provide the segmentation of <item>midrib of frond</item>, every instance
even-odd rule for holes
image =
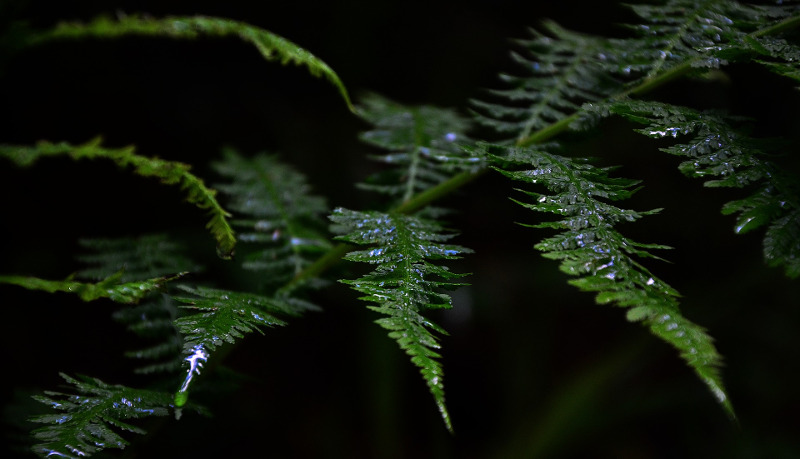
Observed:
[[[417,178],[421,161],[422,149],[426,138],[424,130],[425,126],[423,118],[417,109],[410,110],[414,121],[414,147],[411,153],[411,162],[409,166],[409,177],[406,185],[406,189],[403,198],[403,202],[407,201],[415,194],[415,190]]]

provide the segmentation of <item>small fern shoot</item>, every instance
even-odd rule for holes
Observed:
[[[241,231],[238,237],[250,251],[244,257],[243,268],[264,272],[264,283],[271,285],[285,284],[332,246],[323,231],[325,227],[324,217],[329,209],[324,199],[312,194],[305,177],[294,169],[282,163],[276,157],[261,154],[253,158],[246,158],[230,149],[224,152],[224,159],[213,164],[216,171],[231,182],[215,186],[228,197],[228,206],[239,217],[231,223]]]
[[[37,34],[32,38],[31,43],[44,42],[57,39],[90,37],[105,38],[114,38],[133,35],[148,36],[161,36],[176,39],[194,39],[201,36],[221,37],[234,36],[255,46],[264,58],[269,61],[280,61],[282,65],[292,64],[305,66],[314,77],[323,77],[335,86],[351,111],[355,112],[346,89],[339,77],[328,65],[305,49],[286,39],[271,32],[246,23],[229,19],[205,16],[156,18],[132,15],[119,15],[116,20],[105,17],[98,17],[88,24],[72,23],[62,23],[50,30]]]
[[[39,142],[35,147],[23,146],[0,145],[0,157],[5,157],[22,167],[30,166],[41,157],[56,156],[68,156],[73,160],[102,158],[111,160],[120,167],[125,168],[131,167],[138,176],[159,178],[163,184],[178,186],[187,193],[187,201],[208,212],[211,218],[206,226],[215,238],[217,243],[217,252],[220,257],[227,259],[232,257],[236,241],[234,233],[226,219],[231,215],[220,206],[215,197],[216,191],[206,187],[202,179],[190,173],[190,166],[183,163],[141,156],[136,154],[132,146],[115,149],[101,147],[101,138],[96,138],[82,145],[74,145],[64,142],[59,143]]]
[[[39,443],[33,446],[33,451],[42,458],[56,456],[71,458],[86,457],[109,448],[124,449],[129,443],[117,431],[126,431],[143,435],[145,431],[124,421],[152,416],[167,416],[173,399],[169,393],[129,388],[121,385],[110,385],[95,378],[81,377],[77,379],[61,373],[62,378],[74,387],[71,394],[52,391],[45,391],[46,396],[33,396],[36,400],[58,410],[59,414],[50,414],[33,417],[31,421],[48,425],[32,431],[33,436]]]
[[[459,172],[474,171],[482,166],[480,158],[468,155],[459,146],[471,144],[471,140],[466,135],[470,128],[470,123],[452,110],[429,106],[408,107],[372,93],[362,101],[358,114],[374,127],[360,136],[361,140],[387,153],[371,157],[377,161],[388,164],[391,168],[370,177],[366,183],[360,184],[361,188],[386,194],[394,199],[394,204],[405,202],[415,195],[443,182]]]
[[[674,138],[691,136],[687,143],[678,143],[660,150],[673,155],[688,158],[679,165],[680,171],[691,177],[706,178],[705,187],[734,187],[739,188],[755,185],[759,188],[746,198],[729,202],[721,209],[724,214],[738,213],[735,229],[736,233],[745,233],[767,225],[763,246],[765,259],[769,265],[783,267],[787,276],[794,278],[800,276],[800,187],[797,179],[770,162],[762,151],[760,142],[732,126],[728,120],[717,114],[700,112],[684,107],[664,103],[624,100],[609,105],[608,109],[614,113],[647,126],[636,131],[653,138]]]
[[[597,292],[596,301],[600,304],[614,303],[619,306],[628,308],[627,317],[630,321],[642,321],[652,333],[678,349],[682,357],[708,386],[729,415],[734,415],[719,374],[721,359],[710,336],[702,328],[683,317],[678,307],[678,293],[638,262],[635,258],[657,258],[649,250],[667,248],[660,245],[639,243],[625,237],[614,228],[618,223],[634,221],[659,210],[640,212],[620,208],[606,202],[626,199],[634,193],[635,180],[608,177],[609,168],[597,168],[579,159],[572,159],[530,148],[512,148],[485,146],[483,150],[503,166],[495,169],[511,179],[546,187],[552,194],[520,190],[531,198],[532,202],[513,201],[531,210],[559,215],[563,219],[528,226],[535,228],[550,228],[560,230],[559,234],[545,239],[534,246],[547,258],[560,261],[560,269],[567,274],[581,277],[568,281],[583,291]]]
[[[464,285],[451,280],[465,275],[452,273],[445,267],[433,264],[428,260],[451,260],[471,251],[463,247],[444,243],[454,236],[443,233],[443,228],[435,221],[396,213],[360,212],[337,208],[330,217],[335,232],[342,235],[337,238],[358,245],[376,245],[373,249],[352,251],[344,257],[348,260],[376,265],[373,272],[354,280],[340,280],[365,295],[359,299],[377,304],[368,308],[388,316],[377,321],[411,358],[420,371],[433,396],[448,430],[453,429],[445,403],[442,366],[436,359],[441,356],[435,350],[440,348],[438,341],[429,329],[442,334],[447,332],[420,314],[425,309],[452,308],[450,296],[436,290]]]
[[[306,303],[277,295],[273,297],[201,287],[182,286],[177,287],[191,296],[173,296],[174,300],[183,304],[182,309],[196,311],[195,313],[178,318],[175,323],[184,338],[184,359],[189,365],[188,373],[182,386],[176,394],[176,406],[182,406],[187,400],[189,386],[195,374],[199,374],[200,367],[209,357],[209,352],[226,342],[233,343],[245,334],[254,331],[262,332],[260,327],[282,326],[286,323],[277,316],[297,316],[312,307]]]

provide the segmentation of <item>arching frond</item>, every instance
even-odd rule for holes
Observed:
[[[438,292],[442,288],[450,288],[464,284],[450,281],[463,275],[450,272],[446,267],[433,264],[429,261],[456,259],[460,254],[470,252],[467,248],[444,243],[453,236],[443,233],[443,229],[437,222],[408,215],[373,212],[359,212],[338,208],[330,217],[334,224],[334,231],[342,235],[339,239],[359,245],[375,245],[371,249],[352,251],[344,257],[348,260],[376,265],[373,272],[354,280],[341,280],[357,291],[367,294],[359,299],[377,304],[368,308],[389,317],[377,320],[410,356],[413,363],[418,366],[433,396],[448,429],[453,430],[445,404],[442,366],[436,359],[441,357],[435,350],[440,348],[439,342],[429,330],[445,334],[443,329],[420,314],[426,308],[451,308],[451,296]]]
[[[377,161],[388,164],[390,168],[372,177],[365,183],[358,185],[362,188],[386,194],[395,199],[395,205],[406,201],[416,194],[441,183],[459,172],[475,170],[481,166],[480,158],[468,155],[459,147],[472,143],[466,134],[470,128],[470,123],[453,110],[429,106],[412,107],[399,104],[377,95],[371,94],[363,100],[358,113],[374,127],[360,136],[361,140],[384,151],[384,154],[372,156]]]
[[[33,38],[32,43],[42,42],[57,39],[90,37],[103,38],[114,38],[133,35],[148,36],[161,36],[176,39],[194,39],[201,36],[219,37],[234,36],[255,46],[264,58],[269,61],[278,61],[284,65],[291,63],[296,65],[305,66],[313,76],[325,78],[336,87],[351,111],[355,111],[345,87],[337,74],[324,62],[305,49],[282,37],[261,28],[242,22],[229,19],[203,16],[158,18],[130,15],[122,15],[115,19],[99,17],[88,23],[62,23],[53,29],[40,33]]]
[[[190,166],[183,163],[136,155],[132,146],[115,149],[100,147],[101,139],[96,138],[82,145],[74,145],[64,142],[58,143],[40,142],[35,147],[0,145],[0,156],[5,157],[23,167],[29,166],[41,157],[56,156],[68,156],[74,160],[103,158],[111,160],[123,168],[131,167],[136,175],[159,178],[163,184],[178,186],[187,194],[187,201],[208,212],[211,218],[206,226],[217,240],[217,251],[221,258],[230,258],[233,253],[236,241],[234,233],[226,219],[231,215],[220,206],[215,197],[216,191],[206,187],[201,179],[189,172]]]
[[[534,246],[548,258],[560,261],[560,269],[569,275],[580,276],[569,282],[584,291],[597,292],[596,301],[601,304],[611,303],[628,308],[627,317],[629,321],[642,321],[652,333],[677,348],[681,356],[693,369],[731,416],[733,411],[719,374],[721,359],[710,336],[702,328],[683,317],[678,306],[678,293],[638,262],[636,258],[657,258],[649,252],[664,246],[636,242],[624,236],[615,228],[618,223],[635,221],[656,211],[639,212],[618,207],[607,202],[625,199],[635,193],[636,180],[608,177],[609,168],[597,168],[582,160],[567,158],[532,148],[513,148],[485,147],[503,168],[497,168],[502,174],[514,180],[546,187],[552,194],[524,191],[531,201],[514,201],[531,210],[559,215],[562,219],[529,226],[536,228],[550,228],[560,230],[559,234],[545,239]]]
[[[36,400],[57,410],[59,414],[50,414],[33,417],[31,421],[48,425],[33,431],[33,436],[39,443],[32,448],[35,453],[41,457],[50,457],[54,456],[72,458],[86,457],[109,448],[123,449],[130,443],[117,432],[122,431],[144,434],[145,431],[124,421],[152,416],[164,416],[168,414],[173,399],[169,393],[129,388],[121,385],[109,385],[95,378],[82,377],[76,379],[62,373],[61,376],[74,387],[72,393],[45,391],[46,396],[33,396]]]
[[[185,273],[181,273],[170,277],[162,277],[144,280],[128,282],[120,282],[123,272],[121,271],[95,283],[86,283],[75,281],[71,278],[61,281],[55,281],[26,276],[16,276],[12,275],[0,276],[0,283],[17,285],[30,290],[44,291],[49,293],[60,292],[74,293],[83,301],[92,301],[103,298],[107,298],[119,303],[137,303],[152,292],[163,288],[166,283],[182,277]]]
[[[243,266],[247,269],[264,271],[264,283],[272,285],[284,284],[332,246],[323,232],[325,225],[324,217],[329,210],[324,199],[313,195],[305,177],[294,169],[282,163],[276,157],[261,154],[253,158],[246,158],[231,150],[225,150],[224,160],[213,164],[215,170],[231,182],[217,185],[218,189],[228,196],[229,207],[239,217],[232,222],[241,232],[238,239],[245,244],[245,249],[251,249],[244,258]]]
[[[723,207],[723,214],[738,213],[735,229],[736,233],[744,233],[767,225],[764,241],[764,256],[770,266],[782,266],[789,277],[800,277],[800,188],[799,181],[767,160],[762,152],[760,143],[734,127],[724,117],[711,113],[703,113],[684,107],[654,102],[625,100],[609,105],[612,112],[648,126],[636,131],[654,138],[675,138],[689,136],[688,143],[678,143],[661,150],[674,155],[689,158],[680,164],[679,168],[685,175],[706,179],[705,187],[737,187],[756,186],[757,190],[747,198],[730,202]]]

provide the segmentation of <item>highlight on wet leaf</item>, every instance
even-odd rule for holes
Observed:
[[[703,328],[686,319],[680,312],[677,291],[655,276],[637,260],[656,257],[650,250],[668,248],[662,245],[636,242],[622,235],[615,227],[619,223],[635,221],[658,210],[640,212],[618,207],[610,203],[629,198],[639,181],[608,176],[611,168],[594,167],[585,160],[568,158],[533,148],[515,148],[483,145],[487,155],[494,158],[498,165],[495,169],[510,179],[546,188],[550,193],[522,190],[528,199],[513,201],[530,210],[558,215],[561,219],[525,226],[558,230],[559,234],[544,239],[534,246],[548,259],[559,260],[561,271],[579,278],[568,281],[583,291],[595,292],[597,304],[612,304],[628,308],[627,317],[629,321],[641,321],[655,335],[675,347],[683,358],[709,388],[728,414],[733,417],[733,410],[719,373],[721,358],[710,337]]]
[[[215,185],[227,198],[227,206],[237,216],[231,224],[239,230],[238,239],[244,252],[240,258],[245,269],[259,271],[264,285],[273,286],[285,284],[305,269],[332,246],[325,232],[327,224],[325,218],[329,209],[324,198],[313,195],[305,177],[293,168],[279,161],[278,157],[260,154],[249,159],[228,148],[224,153],[224,159],[213,164],[214,169],[229,182]],[[306,279],[315,281],[312,285],[320,283],[315,279]]]
[[[460,172],[478,170],[482,165],[481,159],[470,155],[460,147],[473,143],[467,134],[471,127],[469,121],[454,110],[430,106],[410,106],[402,105],[375,94],[368,94],[359,105],[359,115],[373,127],[360,135],[360,140],[385,152],[370,158],[390,167],[372,176],[364,183],[358,184],[360,188],[382,193],[393,198],[395,205],[408,200],[413,196],[441,183]]]
[[[134,147],[112,148],[101,147],[101,139],[98,137],[84,144],[74,145],[64,142],[58,143],[40,142],[34,147],[28,146],[0,145],[0,157],[6,157],[19,166],[26,167],[31,165],[40,158],[54,156],[67,156],[74,160],[87,159],[109,159],[122,168],[132,168],[135,174],[145,177],[155,177],[160,179],[162,183],[179,187],[186,193],[187,201],[199,208],[207,211],[211,218],[206,227],[216,239],[218,256],[227,259],[232,257],[236,242],[235,235],[227,220],[230,214],[220,206],[216,199],[216,190],[207,188],[202,180],[190,172],[191,167],[183,163],[136,155]]]
[[[186,273],[179,273],[173,276],[156,278],[138,281],[126,282],[120,282],[124,272],[120,271],[96,283],[87,283],[75,281],[71,278],[61,281],[43,279],[27,276],[5,275],[0,276],[0,283],[16,285],[31,290],[36,290],[50,293],[59,292],[75,293],[81,300],[88,302],[103,298],[108,298],[115,302],[132,304],[137,303],[152,292],[163,289],[166,283],[181,278]]]
[[[433,332],[447,334],[443,329],[422,315],[424,309],[452,308],[452,298],[441,289],[451,289],[465,284],[452,281],[465,275],[453,273],[447,268],[431,261],[456,259],[471,250],[447,243],[454,235],[446,233],[438,222],[413,216],[393,213],[360,212],[337,208],[330,217],[333,223],[333,231],[341,235],[338,239],[359,245],[371,245],[368,249],[352,251],[345,256],[347,260],[375,265],[374,271],[355,280],[340,280],[366,296],[359,298],[376,305],[367,308],[388,316],[375,322],[389,331],[390,335],[411,358],[412,362],[418,367],[435,400],[447,428],[452,431],[452,425],[445,403],[442,365],[436,360],[442,356],[436,351],[441,347]]]
[[[143,36],[167,37],[175,39],[194,39],[205,36],[212,37],[221,37],[234,36],[253,45],[267,61],[279,61],[282,65],[293,64],[306,67],[311,75],[324,78],[335,86],[351,111],[355,112],[347,90],[337,74],[324,62],[305,49],[287,39],[261,28],[242,22],[224,18],[201,16],[153,18],[147,16],[127,15],[121,14],[115,19],[107,17],[99,17],[88,23],[63,22],[50,30],[42,32],[34,36],[30,43],[36,43],[59,39],[70,39],[87,37],[104,38],[115,38],[134,35]]]
[[[144,430],[125,421],[153,416],[165,416],[169,414],[172,398],[170,393],[138,389],[117,385],[111,385],[95,378],[84,377],[74,378],[62,373],[62,378],[72,386],[69,393],[50,391],[45,391],[45,396],[33,396],[36,400],[56,410],[58,414],[47,414],[34,417],[30,421],[48,425],[36,429],[31,433],[38,443],[31,448],[40,457],[50,457],[54,456],[72,458],[87,457],[110,448],[123,449],[131,443],[120,435],[125,432],[145,434]]]
[[[689,108],[657,102],[623,100],[609,104],[606,110],[647,126],[635,131],[654,138],[682,138],[681,142],[660,150],[676,156],[688,158],[679,165],[679,169],[688,176],[706,179],[704,186],[711,187],[757,188],[747,197],[726,203],[721,211],[725,214],[738,214],[734,228],[737,233],[743,233],[767,226],[762,248],[768,265],[782,267],[788,277],[800,277],[800,187],[798,178],[769,161],[764,151],[770,147],[768,142],[751,137],[731,123],[738,121],[713,113],[703,113]]]

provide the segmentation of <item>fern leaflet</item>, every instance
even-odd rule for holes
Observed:
[[[682,316],[678,307],[678,293],[638,262],[635,258],[659,258],[649,253],[651,249],[667,248],[660,245],[638,243],[623,236],[614,227],[621,222],[631,222],[658,211],[639,212],[620,208],[600,200],[617,201],[632,196],[637,180],[608,177],[609,168],[597,168],[579,159],[570,159],[540,150],[524,148],[487,147],[482,147],[504,168],[495,168],[510,179],[545,186],[552,194],[524,191],[534,202],[514,201],[531,210],[559,215],[563,219],[529,226],[562,230],[558,235],[546,238],[534,246],[548,258],[560,261],[560,269],[567,274],[580,277],[569,282],[584,291],[597,292],[596,301],[601,304],[613,303],[628,308],[627,317],[629,321],[642,321],[652,333],[676,348],[731,416],[733,411],[722,384],[718,369],[721,363],[721,358],[705,330]]]
[[[704,183],[709,187],[743,187],[757,184],[758,190],[746,198],[727,203],[723,208],[723,214],[739,213],[734,230],[738,233],[744,233],[768,224],[764,241],[764,256],[770,266],[782,266],[789,277],[800,277],[800,191],[797,179],[766,160],[758,142],[732,126],[724,117],[710,113],[701,113],[688,108],[661,103],[626,100],[609,105],[609,111],[648,126],[636,131],[654,138],[692,136],[688,143],[680,143],[661,149],[667,153],[689,158],[678,166],[682,172],[691,177],[714,177]]]
[[[220,206],[215,197],[216,191],[206,187],[202,180],[189,172],[190,166],[181,162],[168,161],[157,158],[149,158],[135,154],[133,147],[114,149],[100,147],[100,137],[81,145],[71,145],[65,142],[58,143],[40,142],[35,147],[21,146],[0,146],[0,155],[8,158],[21,167],[29,166],[41,157],[67,155],[74,160],[103,158],[111,160],[123,168],[132,167],[136,174],[146,177],[157,177],[165,184],[178,186],[187,193],[187,200],[201,209],[207,210],[211,217],[206,226],[217,240],[217,251],[220,257],[228,259],[232,257],[236,241],[234,233],[226,219],[230,214]]]
[[[60,292],[74,293],[82,300],[88,302],[103,298],[108,298],[115,302],[132,304],[137,302],[154,291],[162,289],[166,283],[181,277],[186,273],[177,274],[171,277],[163,277],[131,282],[120,282],[123,272],[121,271],[96,283],[85,283],[74,281],[71,277],[61,281],[46,280],[34,277],[8,275],[0,277],[0,282],[20,286],[27,289],[44,291],[49,293]]]
[[[458,172],[477,170],[481,165],[480,158],[466,155],[460,146],[472,142],[465,134],[470,128],[469,123],[452,110],[429,106],[411,107],[398,104],[373,93],[363,101],[359,114],[374,127],[360,136],[362,141],[386,151],[386,154],[373,156],[373,159],[394,167],[367,179],[367,183],[359,184],[361,188],[382,193],[396,199],[395,204],[407,201],[413,196],[443,182]]]
[[[269,61],[280,61],[283,66],[289,63],[305,66],[313,76],[325,78],[336,87],[351,111],[355,112],[346,89],[339,77],[328,65],[305,49],[282,37],[263,29],[241,22],[229,19],[202,16],[186,17],[168,17],[160,19],[146,17],[122,15],[115,20],[105,17],[100,17],[87,24],[73,23],[61,23],[56,28],[36,35],[30,42],[35,43],[56,39],[89,37],[112,38],[131,35],[154,36],[163,36],[175,39],[194,39],[200,36],[225,37],[234,36],[255,46],[264,58]]]
[[[144,430],[122,421],[150,416],[166,416],[173,401],[169,393],[129,388],[121,385],[110,385],[94,378],[83,377],[76,379],[61,373],[62,378],[72,385],[77,394],[69,394],[51,391],[45,391],[46,396],[33,396],[36,400],[52,407],[61,413],[36,416],[31,421],[49,425],[34,430],[33,435],[40,443],[33,446],[33,451],[41,457],[58,456],[72,458],[85,457],[109,448],[121,449],[130,444],[116,432],[125,431],[144,434]]]
[[[341,280],[357,291],[367,295],[360,299],[377,304],[368,308],[388,316],[375,322],[389,331],[389,336],[397,340],[400,347],[410,355],[413,363],[418,367],[432,394],[448,429],[452,431],[452,425],[445,404],[442,366],[436,359],[441,356],[434,350],[440,348],[438,341],[429,329],[446,335],[443,329],[421,315],[422,310],[430,308],[448,308],[452,307],[450,295],[436,292],[439,288],[452,288],[463,284],[451,282],[454,278],[464,276],[449,271],[446,267],[435,265],[427,260],[446,260],[459,258],[459,254],[471,252],[467,248],[444,243],[454,236],[442,233],[442,227],[434,221],[396,213],[360,212],[337,208],[330,217],[334,224],[334,231],[342,235],[337,238],[359,245],[376,244],[374,249],[353,251],[345,256],[347,260],[377,265],[373,272],[354,280]]]
[[[194,375],[199,373],[199,369],[209,356],[208,351],[213,351],[225,342],[230,343],[250,332],[255,331],[262,333],[260,327],[282,326],[286,323],[276,316],[296,316],[315,306],[287,297],[277,295],[273,297],[201,287],[195,288],[183,285],[177,287],[192,296],[174,296],[174,300],[183,304],[181,308],[199,312],[178,318],[175,323],[184,338],[184,359],[189,365],[188,374],[182,386],[176,395],[176,406],[183,406],[188,396],[188,389]]]
[[[132,238],[127,237],[119,238],[101,238],[83,239],[79,241],[81,247],[92,251],[78,256],[77,260],[90,266],[76,273],[78,277],[99,280],[119,271],[124,271],[120,281],[126,282],[138,279],[157,277],[179,272],[196,272],[201,269],[180,253],[181,246],[172,241],[164,234],[151,234]]]
[[[259,155],[251,159],[245,158],[231,150],[227,150],[223,161],[213,164],[216,171],[231,181],[227,184],[220,184],[216,187],[228,196],[230,209],[240,215],[241,219],[234,220],[233,225],[240,229],[239,240],[256,249],[244,257],[243,268],[264,271],[266,275],[265,282],[269,284],[284,284],[304,269],[317,257],[332,246],[323,234],[324,224],[323,217],[329,210],[324,199],[310,194],[310,188],[304,176],[292,168],[279,162],[275,156]]]

